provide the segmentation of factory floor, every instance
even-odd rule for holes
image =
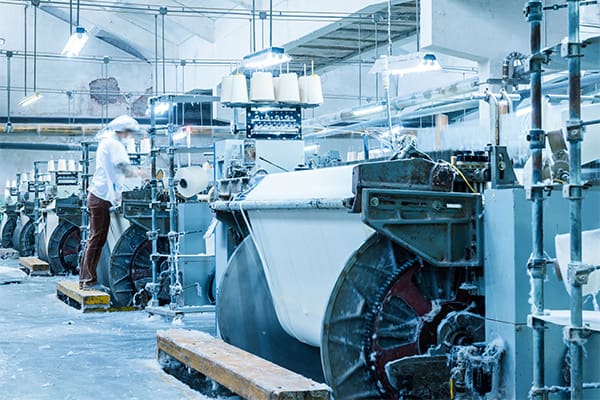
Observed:
[[[156,316],[151,318],[144,311],[84,314],[56,299],[55,285],[62,277],[26,277],[22,283],[0,285],[0,399],[13,400],[59,399],[63,400],[142,399],[208,399],[161,370],[155,356],[156,342],[156,331],[174,327],[171,321]],[[200,330],[214,334],[215,329],[214,314],[186,316],[183,323],[175,327]],[[17,262],[0,260],[0,266],[17,267]]]

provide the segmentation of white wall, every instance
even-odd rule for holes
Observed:
[[[80,61],[63,58],[53,59],[37,58],[37,88],[42,91],[44,98],[36,104],[25,109],[17,105],[24,94],[24,58],[18,54],[12,58],[11,85],[14,90],[11,97],[11,115],[43,115],[60,116],[67,115],[68,105],[66,91],[89,91],[89,82],[102,77],[102,61]],[[109,62],[108,75],[117,79],[121,92],[142,93],[153,84],[153,70],[149,64],[139,62],[133,63]],[[59,54],[69,36],[68,25],[48,14],[38,10],[37,52]],[[22,52],[24,48],[24,14],[22,6],[0,5],[0,36],[7,40],[2,50],[13,50]],[[121,59],[134,59],[114,47],[92,37],[82,51],[81,56],[115,57]],[[86,94],[74,96],[72,115],[102,117],[102,107]],[[0,115],[6,115],[7,111],[6,89],[7,81],[7,59],[4,55],[0,59],[0,92]],[[28,15],[28,52],[33,52],[33,9],[29,6]],[[30,56],[27,61],[27,80],[28,92],[32,93],[33,83],[33,60]],[[127,103],[118,103],[109,107],[109,115],[117,115],[127,111]],[[45,93],[49,91],[63,91],[57,94]]]

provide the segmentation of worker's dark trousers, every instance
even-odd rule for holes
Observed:
[[[87,201],[90,214],[90,228],[89,237],[86,246],[85,251],[80,269],[80,286],[94,286],[97,282],[97,266],[101,256],[103,248],[106,242],[110,224],[110,211],[111,203],[97,197],[90,192]]]

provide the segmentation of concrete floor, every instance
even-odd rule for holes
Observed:
[[[55,283],[66,278],[27,277],[21,284],[0,285],[0,399],[65,399],[89,400],[114,399],[208,399],[162,371],[155,358],[156,340],[155,335],[157,330],[173,328],[171,322],[160,317],[150,317],[142,311],[130,312],[83,314],[58,300],[55,294]],[[214,314],[186,316],[184,322],[175,327],[200,330],[215,334]],[[0,261],[0,266],[16,267],[16,261]]]

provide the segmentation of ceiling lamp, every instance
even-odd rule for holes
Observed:
[[[70,57],[78,56],[84,46],[87,42],[89,38],[84,27],[78,26],[75,31],[70,37],[68,41],[63,49],[61,54]]]
[[[386,73],[390,75],[399,75],[401,76],[414,73],[440,71],[442,68],[437,58],[434,54],[417,52],[401,56],[389,56],[383,55],[376,61],[370,73]]]
[[[286,63],[290,61],[291,57],[285,53],[285,49],[280,47],[271,47],[251,54],[244,57],[242,61],[242,66],[247,69],[265,69]]]
[[[40,100],[43,97],[38,90],[36,92],[30,95],[23,98],[19,101],[19,105],[23,107],[26,107],[31,105],[35,103]]]

